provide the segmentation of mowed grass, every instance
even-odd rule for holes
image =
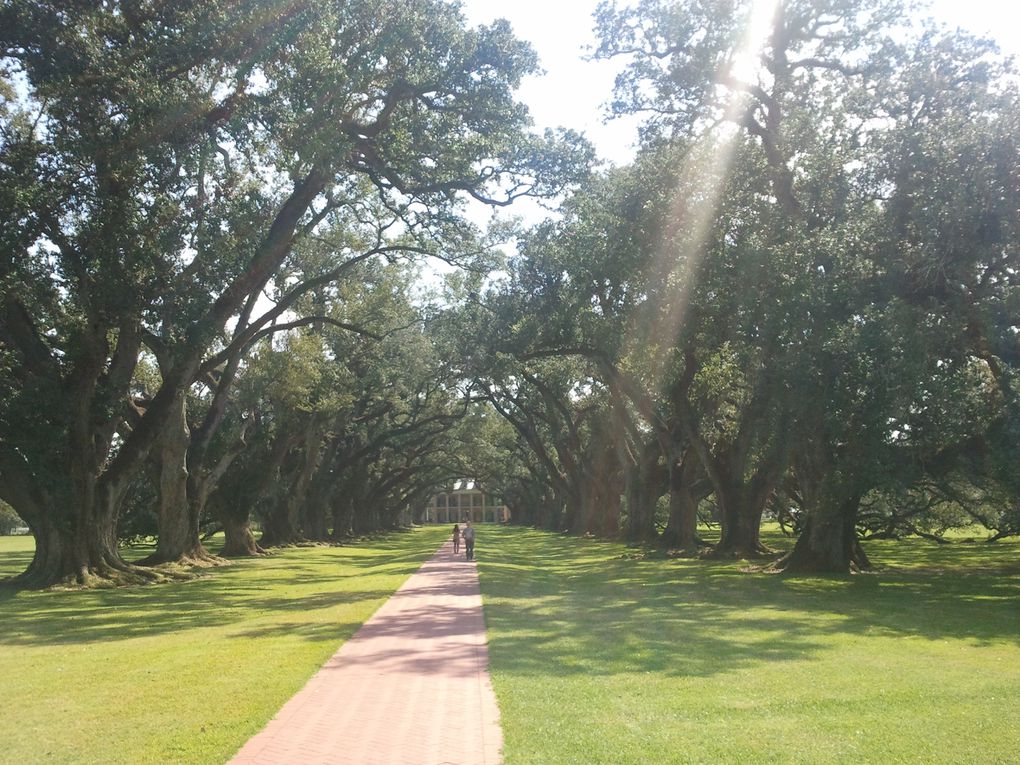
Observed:
[[[153,763],[219,764],[227,761],[248,738],[259,730],[349,636],[399,587],[439,545],[447,531],[439,528],[391,535],[345,547],[290,548],[269,557],[235,562],[232,566],[213,569],[194,581],[109,590],[22,592],[0,589],[0,694],[6,711],[0,718],[0,763],[144,764]],[[32,539],[0,537],[0,578],[20,572],[31,559]]]
[[[879,573],[846,577],[798,578],[742,572],[747,563],[670,559],[660,554],[634,559],[634,550],[618,544],[572,538],[531,530],[485,528],[479,536],[479,566],[489,634],[492,673],[504,727],[506,765],[610,765],[674,763],[1018,763],[1020,752],[1020,543],[939,545],[917,540],[867,544]]]

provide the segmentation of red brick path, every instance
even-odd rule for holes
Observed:
[[[231,761],[235,765],[498,765],[502,743],[498,709],[487,671],[488,655],[482,606],[475,564],[454,553],[449,541],[403,585],[277,714],[264,730],[249,740]]]

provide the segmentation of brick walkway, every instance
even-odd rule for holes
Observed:
[[[449,541],[403,585],[277,714],[264,730],[249,740],[230,762],[237,765],[498,765],[502,743],[498,709],[489,679],[484,618],[475,564],[453,554]]]

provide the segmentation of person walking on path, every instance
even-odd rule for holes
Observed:
[[[468,520],[465,525],[462,534],[465,544],[466,560],[474,560],[474,555],[475,531],[470,520]]]
[[[458,524],[455,523],[453,527],[453,548],[454,554],[458,554],[460,545],[461,536],[461,532]]]

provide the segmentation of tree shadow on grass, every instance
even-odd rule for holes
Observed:
[[[36,602],[35,607],[9,608],[13,603],[0,601],[0,612],[4,625],[0,645],[42,645],[83,644],[152,636],[184,630],[246,623],[269,616],[291,612],[310,612],[371,600],[383,600],[392,593],[388,589],[370,589],[331,592],[290,597],[266,597],[258,589],[244,586],[234,587],[223,584],[202,587],[193,582],[172,589],[165,587],[159,589],[159,598],[151,598],[151,590],[140,596],[134,591],[106,591],[50,593],[45,604]]]
[[[22,591],[0,587],[0,646],[81,644],[154,636],[185,630],[234,624],[243,625],[289,613],[318,611],[370,600],[384,600],[394,592],[403,577],[413,572],[428,555],[431,542],[409,552],[410,540],[404,535],[399,544],[390,542],[370,549],[336,548],[303,548],[266,558],[240,560],[227,567],[214,569],[188,582],[109,589],[62,591]],[[308,628],[315,639],[321,638],[321,622]]]
[[[0,585],[4,585],[4,583],[27,569],[31,562],[33,557],[33,551],[28,551],[18,550],[16,551],[5,551],[0,554]],[[9,588],[0,586],[0,598],[4,590]]]
[[[494,666],[503,671],[536,676],[649,672],[671,675],[708,676],[769,662],[800,660],[828,649],[834,636],[849,640],[877,635],[931,639],[964,639],[978,645],[1005,641],[1020,645],[1020,577],[1009,568],[1009,549],[989,569],[987,555],[963,556],[971,567],[938,576],[926,568],[900,568],[866,576],[796,578],[744,573],[738,563],[697,560],[634,560],[621,557],[621,546],[515,529],[503,532],[480,567]],[[915,566],[925,562],[924,552],[916,553]]]
[[[361,626],[362,622],[336,622],[328,625],[320,623],[313,624],[297,621],[290,621],[281,623],[241,629],[231,633],[230,637],[250,639],[260,639],[268,637],[285,636],[299,636],[309,640],[335,639],[339,644],[354,635]]]

